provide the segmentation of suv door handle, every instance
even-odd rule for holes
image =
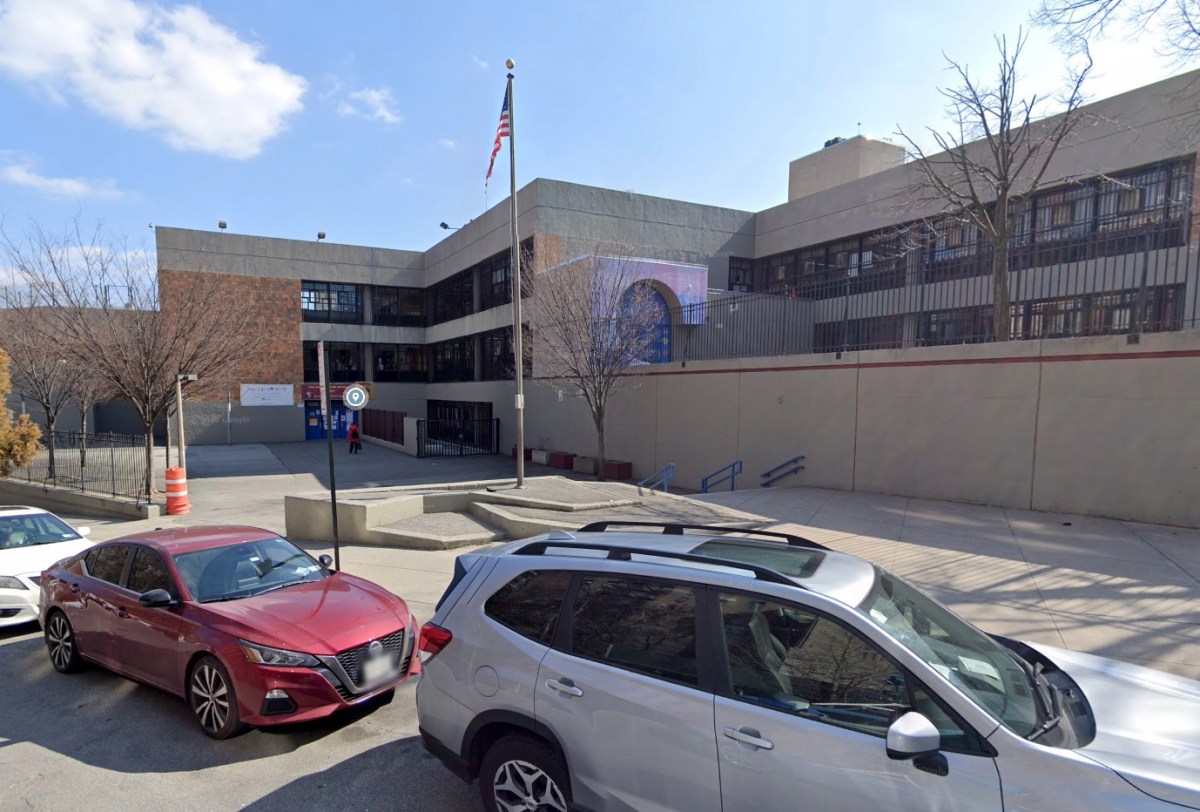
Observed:
[[[773,742],[762,737],[760,733],[755,729],[746,727],[742,727],[735,729],[731,727],[726,727],[723,731],[724,736],[752,747],[765,750],[772,750],[774,746]]]
[[[575,686],[572,680],[568,678],[562,678],[560,679],[551,679],[546,681],[546,686],[552,690],[575,697],[583,696],[583,690]]]

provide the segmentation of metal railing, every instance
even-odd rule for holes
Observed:
[[[797,455],[797,456],[759,475],[765,480],[759,484],[762,487],[768,487],[775,482],[805,469],[804,465],[798,464],[800,461],[805,459],[805,455]]]
[[[671,361],[684,361],[992,342],[996,336],[996,294],[988,246],[979,243],[955,251],[915,250],[900,257],[873,257],[869,265],[808,271],[789,266],[787,278],[750,293],[730,293],[704,303],[676,308],[671,315]],[[1186,224],[1171,221],[1020,247],[1010,251],[1007,274],[1007,326],[1010,341],[1200,329],[1200,266],[1195,245],[1188,245]]]
[[[736,487],[736,476],[743,472],[743,464],[742,460],[736,460],[732,463],[723,467],[701,479],[701,493],[708,493],[713,486],[729,481],[730,485],[729,491],[733,491]]]
[[[676,467],[674,463],[670,463],[652,474],[638,483],[638,492],[640,496],[644,488],[648,490],[652,490],[656,487],[661,486],[664,493],[669,493],[669,482],[676,472]]]
[[[417,457],[486,455],[499,453],[499,418],[478,420],[430,419],[417,420]]]
[[[148,502],[146,490],[146,463],[145,440],[143,435],[106,433],[98,434],[56,431],[44,434],[42,440],[43,446],[30,465],[14,470],[10,479],[54,485],[84,492]],[[53,447],[53,467],[51,463],[51,443]]]

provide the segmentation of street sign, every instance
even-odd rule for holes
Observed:
[[[358,384],[346,387],[342,395],[343,404],[348,408],[356,411],[365,407],[370,399],[366,388]]]

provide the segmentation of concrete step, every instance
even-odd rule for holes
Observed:
[[[423,514],[369,530],[370,543],[412,549],[436,550],[467,546],[475,546],[505,539],[506,535],[503,531],[472,515],[460,513],[441,512]]]

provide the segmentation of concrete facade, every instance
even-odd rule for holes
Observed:
[[[1108,175],[1155,165],[1175,167],[1176,198],[1183,201],[1182,243],[1024,266],[1011,276],[1014,298],[1060,297],[1065,279],[1081,297],[1177,284],[1184,333],[1143,336],[1141,345],[1125,345],[1125,336],[921,347],[917,311],[991,306],[989,284],[965,287],[960,277],[927,276],[912,257],[898,269],[899,284],[836,298],[781,296],[735,298],[734,270],[843,238],[854,238],[938,214],[938,205],[913,195],[919,171],[895,144],[855,137],[799,159],[789,167],[789,202],[755,213],[538,178],[517,192],[520,234],[543,268],[618,244],[628,256],[707,267],[710,299],[703,324],[682,328],[672,337],[671,363],[630,372],[640,385],[618,396],[608,410],[608,456],[632,461],[637,478],[675,462],[679,484],[696,488],[704,475],[738,458],[747,466],[739,486],[755,486],[759,473],[799,453],[807,456],[803,472],[783,483],[1078,512],[1171,523],[1200,524],[1186,463],[1139,459],[1138,454],[1192,444],[1195,392],[1185,383],[1187,360],[1196,354],[1200,271],[1196,106],[1199,71],[1088,105],[1072,135],[1057,153],[1044,185],[1084,186]],[[225,396],[192,403],[185,409],[190,444],[302,439],[305,435],[303,343],[321,340],[362,345],[364,378],[371,380],[374,354],[383,345],[433,347],[444,342],[475,341],[474,381],[435,380],[432,357],[427,382],[376,382],[371,406],[425,418],[430,400],[485,405],[500,422],[502,451],[515,441],[512,381],[481,379],[481,347],[487,333],[512,327],[511,305],[484,307],[481,288],[494,260],[510,249],[507,199],[424,251],[406,251],[163,228],[155,230],[166,297],[174,274],[219,273],[261,304],[266,341],[230,383],[296,384],[296,408],[227,406]],[[570,387],[544,387],[533,380],[527,388],[526,446],[594,454],[594,428],[584,403]],[[420,327],[371,324],[373,285],[430,290],[465,273],[476,273],[474,299],[463,316]],[[812,354],[816,328],[881,315],[902,316],[903,349]],[[299,305],[302,281],[361,285],[365,317],[362,324],[304,322]],[[745,358],[698,362],[692,348],[725,340]],[[788,325],[770,334],[762,324]]]

